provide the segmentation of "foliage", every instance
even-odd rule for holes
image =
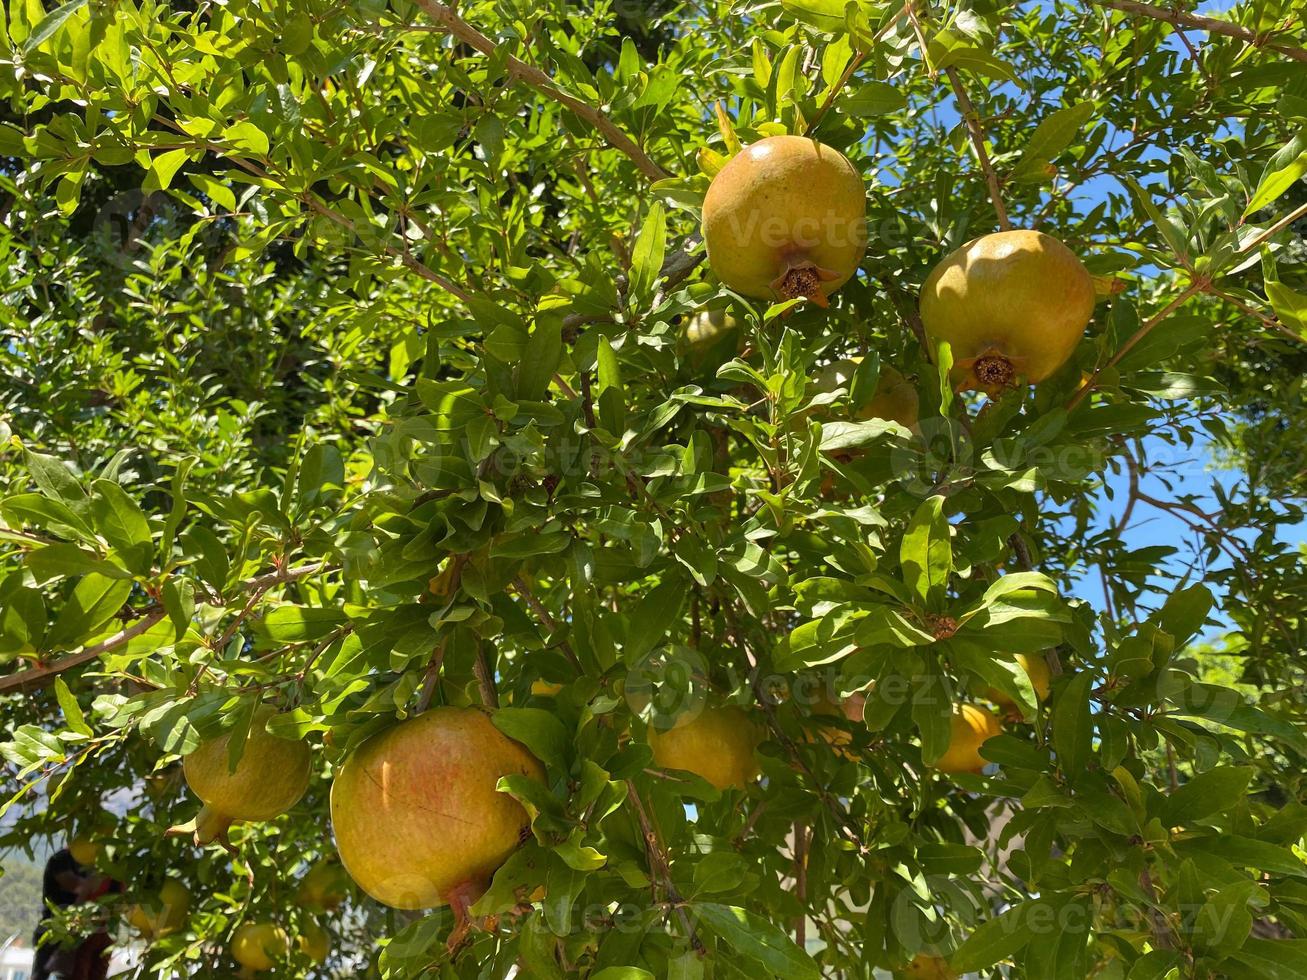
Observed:
[[[223,976],[228,938],[241,922],[326,923],[336,950],[322,969],[296,951],[277,975],[597,977],[867,976],[929,950],[957,969],[1019,977],[1282,977],[1307,975],[1301,679],[1303,560],[1277,533],[1301,520],[1301,475],[1273,466],[1291,444],[1253,435],[1300,419],[1307,285],[1301,229],[1307,41],[1292,0],[1244,0],[1210,34],[1174,11],[1134,4],[913,4],[793,0],[753,7],[386,2],[181,4],[11,1],[5,13],[3,364],[0,630],[9,848],[79,832],[104,840],[103,869],[129,884],[112,916],[174,875],[193,892],[188,927],[150,945],[142,974]],[[331,915],[295,904],[295,881],[332,850],[326,809],[331,776],[360,740],[433,703],[482,704],[548,767],[547,787],[506,780],[532,816],[532,834],[475,907],[482,926],[451,953],[449,909],[408,917],[357,894]],[[821,308],[767,309],[717,285],[695,233],[708,178],[743,140],[805,132],[845,151],[867,180],[871,245],[859,275]],[[1098,277],[1099,309],[1073,361],[1047,382],[991,400],[952,392],[948,350],[924,343],[916,291],[940,256],[1007,219],[1063,239]],[[272,731],[314,746],[310,792],[287,816],[234,829],[232,855],[165,833],[196,815],[178,763],[201,739],[239,726],[259,700],[282,707]],[[764,732],[761,782],[741,792],[653,769],[647,728],[720,701],[746,705]],[[995,689],[1016,705],[984,776],[937,774],[954,707]],[[685,318],[702,308],[730,309],[745,337],[739,355],[708,371],[680,339]],[[917,385],[921,422],[855,421],[855,393],[873,391],[882,364]],[[1180,471],[1210,441],[1250,473],[1206,503]],[[1146,512],[1162,510],[1194,532],[1190,552],[1139,535]],[[1203,635],[1226,629],[1239,684],[1214,683]],[[1038,703],[1015,654],[1046,656],[1055,674],[1050,702]],[[811,384],[825,364],[860,355],[851,391]],[[863,724],[824,714],[832,700],[866,694]]]

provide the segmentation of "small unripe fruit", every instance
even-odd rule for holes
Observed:
[[[681,356],[691,375],[699,380],[711,380],[721,366],[741,352],[743,336],[736,319],[722,310],[703,310],[693,316],[685,323],[680,342]]]
[[[232,822],[270,820],[289,810],[302,797],[308,786],[311,762],[310,747],[303,741],[282,739],[268,732],[267,723],[276,713],[272,706],[262,705],[255,710],[249,733],[236,769],[230,770],[228,749],[231,733],[204,741],[184,759],[183,768],[187,783],[204,804],[197,821],[195,834],[197,845],[223,838]]]
[[[191,897],[188,887],[172,878],[165,878],[160,885],[158,892],[147,900],[131,905],[126,914],[126,921],[146,939],[161,938],[183,927],[187,919]]]
[[[324,964],[330,953],[332,946],[331,938],[327,931],[313,921],[307,921],[303,925],[297,939],[297,944],[304,955],[317,965]]]
[[[702,231],[712,271],[725,285],[746,296],[768,300],[806,297],[820,304],[855,274],[866,248],[866,198],[862,177],[842,153],[813,139],[797,136],[774,136],[752,143],[729,161],[713,178],[704,202]]]
[[[661,768],[683,770],[697,774],[718,789],[745,788],[755,779],[758,773],[755,751],[760,740],[760,733],[750,716],[737,705],[705,709],[695,717],[687,718],[665,732],[651,726],[648,737],[655,763]]]
[[[906,377],[890,365],[881,365],[875,391],[871,399],[852,408],[853,419],[860,421],[879,419],[896,422],[907,428],[913,428],[919,420],[919,397],[916,389]],[[814,382],[816,392],[832,392],[839,388],[849,389],[861,358],[853,357],[836,361],[821,368]]]
[[[284,929],[272,923],[244,923],[236,929],[230,942],[230,951],[233,959],[248,971],[257,972],[270,970],[287,957],[290,950],[290,940]]]
[[[957,975],[949,966],[948,962],[941,957],[923,953],[918,955],[898,974],[904,980],[956,980]]]
[[[1030,655],[1017,654],[1015,659],[1027,675],[1038,700],[1042,702],[1048,699],[1051,689],[1051,671],[1045,656],[1041,654]],[[1016,707],[1011,698],[996,688],[989,688],[984,697],[1006,709]]]
[[[69,853],[78,864],[89,868],[94,865],[101,849],[97,842],[83,837],[77,837],[70,841],[68,847]]]
[[[923,326],[930,338],[949,342],[954,360],[953,381],[961,388],[996,392],[1016,384],[1019,378],[1034,384],[1051,376],[1072,356],[1093,314],[1096,296],[1092,279],[1079,258],[1058,240],[1040,232],[1024,230],[992,234],[969,242],[946,257],[931,273],[922,288],[920,309]]]
[[[970,704],[956,706],[951,721],[950,741],[944,754],[933,764],[933,768],[945,773],[973,773],[981,771],[988,762],[978,752],[985,741],[1001,732],[1001,726],[997,717],[989,710]]]

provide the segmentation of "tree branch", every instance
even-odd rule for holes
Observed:
[[[550,76],[539,69],[509,55],[503,63],[509,76],[518,78],[536,90],[562,104],[595,128],[609,144],[629,157],[646,177],[654,181],[665,179],[670,176],[646,154],[643,149],[621,130],[599,110],[562,91]],[[500,46],[462,19],[452,7],[430,0],[416,0],[417,5],[445,32],[468,44],[486,56],[492,56]]]
[[[1095,5],[1111,8],[1129,14],[1147,17],[1168,23],[1177,28],[1192,28],[1241,40],[1254,47],[1265,48],[1283,54],[1296,61],[1307,62],[1307,50],[1294,46],[1270,40],[1266,34],[1259,34],[1232,22],[1155,6],[1136,0],[1087,0]]]
[[[987,183],[990,197],[996,213],[1000,231],[1010,231],[1012,226],[1002,199],[1001,186],[985,146],[985,137],[979,117],[962,84],[956,69],[950,66],[944,69],[958,102],[982,171]]]
[[[146,632],[165,617],[166,611],[161,607],[156,607],[147,612],[141,619],[96,645],[46,664],[0,677],[0,693],[47,686],[57,675],[93,660],[124,645],[134,638]]]
[[[1207,289],[1211,283],[1206,279],[1201,277],[1192,282],[1187,288],[1160,311],[1148,320],[1131,336],[1105,364],[1095,369],[1090,379],[1073,394],[1066,404],[1066,411],[1071,412],[1095,389],[1097,380],[1102,371],[1117,365],[1131,349],[1141,341],[1161,322],[1194,295]]]

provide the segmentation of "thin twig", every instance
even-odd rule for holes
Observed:
[[[598,109],[562,91],[552,78],[541,70],[510,55],[503,60],[503,68],[509,76],[519,78],[527,84],[565,106],[596,129],[611,146],[628,156],[645,176],[654,182],[670,176],[648,156],[645,151]],[[489,57],[497,53],[499,45],[462,19],[453,7],[430,0],[416,0],[418,6],[443,30]]]
[[[1269,49],[1285,55],[1294,60],[1307,62],[1307,50],[1272,40],[1265,34],[1259,34],[1231,22],[1214,18],[1182,12],[1173,8],[1156,7],[1138,0],[1088,0],[1090,2],[1126,13],[1147,17],[1165,22],[1177,27],[1187,27],[1238,39],[1255,47]]]
[[[957,70],[950,65],[944,69],[954,92],[967,127],[971,142],[988,186],[989,194],[996,213],[1000,231],[1010,231],[1012,226],[1002,199],[1001,186],[985,146],[985,135],[978,115],[960,80]]]
[[[1294,222],[1307,215],[1307,201],[1279,220],[1251,241],[1240,247],[1239,253],[1250,251],[1259,246],[1268,239]]]
[[[513,588],[525,601],[548,631],[553,635],[557,630],[557,623],[549,612],[534,594],[524,580],[519,576],[513,580]],[[567,640],[559,638],[559,645],[578,673],[584,673],[582,665]]]
[[[660,882],[664,890],[665,899],[675,907],[693,949],[701,953],[705,950],[698,937],[693,924],[684,906],[684,899],[676,888],[671,875],[670,864],[665,847],[633,783],[628,781],[628,799],[639,823],[649,859],[656,898],[656,887]]]

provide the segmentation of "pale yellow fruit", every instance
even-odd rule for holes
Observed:
[[[348,895],[349,885],[348,874],[338,861],[333,859],[323,859],[312,866],[301,879],[296,890],[296,901],[303,908],[322,911],[330,911],[340,905]]]
[[[920,309],[923,326],[930,338],[949,342],[954,360],[954,380],[960,387],[996,391],[1021,381],[1036,383],[1052,375],[1072,356],[1094,312],[1095,299],[1093,281],[1080,259],[1058,240],[1038,231],[999,232],[971,241],[946,257],[931,273],[922,288]]]
[[[81,866],[90,867],[94,865],[99,855],[100,845],[95,841],[82,837],[78,837],[69,842],[68,849],[74,860]]]
[[[336,776],[331,792],[332,824],[342,862],[357,884],[378,901],[399,909],[419,909],[447,905],[456,890],[461,897],[485,888],[494,873],[520,843],[530,824],[527,814],[513,797],[495,790],[500,777],[513,774],[544,781],[544,768],[525,748],[503,735],[481,709],[443,706],[432,709],[371,738],[353,753]]]
[[[688,319],[683,330],[680,343],[681,355],[693,376],[708,380],[715,376],[718,369],[742,351],[743,336],[736,318],[719,309],[701,311]]]
[[[704,201],[702,231],[710,264],[719,281],[743,295],[767,300],[805,296],[820,303],[855,275],[867,245],[865,191],[861,175],[842,153],[815,140],[798,136],[772,136],[753,143],[734,157],[714,176]]]
[[[964,704],[956,707],[951,720],[950,744],[944,754],[933,764],[933,768],[946,773],[980,772],[988,762],[978,752],[985,741],[1001,732],[1001,726],[997,717],[988,710],[975,705]]]
[[[660,768],[683,770],[697,774],[718,789],[745,788],[757,777],[758,769],[755,753],[761,734],[754,722],[744,710],[735,706],[706,708],[696,716],[687,718],[666,732],[650,727],[648,736],[655,762]]]
[[[249,971],[258,972],[270,970],[287,957],[290,950],[290,940],[285,930],[273,923],[244,923],[235,930],[230,942],[230,951],[234,960]]]
[[[324,963],[330,954],[332,946],[331,938],[327,931],[315,922],[309,921],[304,923],[297,938],[297,943],[302,953],[314,963],[320,965]]]
[[[948,962],[941,957],[923,953],[916,956],[899,974],[902,980],[957,980],[957,975],[949,966]]]
[[[183,927],[187,919],[191,896],[189,889],[183,883],[171,878],[165,878],[160,885],[158,892],[147,900],[131,905],[126,914],[126,921],[146,939],[160,938],[178,930]]]
[[[1039,701],[1045,701],[1049,696],[1051,688],[1051,671],[1046,658],[1041,654],[1032,655],[1016,654],[1015,659],[1025,672]],[[1015,703],[1005,694],[996,688],[990,688],[985,695],[987,699],[1006,709],[1015,708]]]
[[[308,786],[311,762],[310,747],[302,741],[279,738],[266,731],[267,722],[277,713],[271,706],[263,705],[256,709],[247,740],[235,771],[230,770],[228,755],[231,732],[205,741],[183,761],[184,774],[189,787],[205,803],[197,820],[196,841],[206,843],[223,836],[232,822],[269,820],[287,811],[302,797]]]
[[[919,419],[919,397],[916,389],[908,379],[891,366],[881,365],[874,396],[861,405],[853,406],[852,417],[860,421],[879,419],[896,422],[907,428],[915,427]],[[836,361],[823,366],[813,384],[817,392],[828,393],[840,388],[848,390],[861,358],[853,357]]]

